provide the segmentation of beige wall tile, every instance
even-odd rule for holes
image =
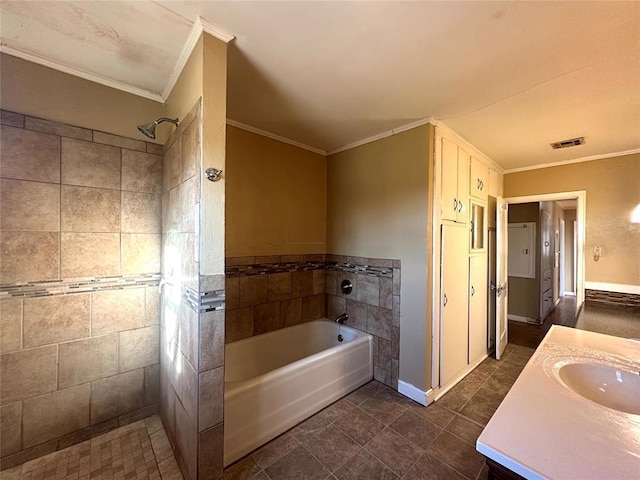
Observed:
[[[1,139],[0,146],[0,177],[56,183],[60,183],[60,140],[58,136],[6,126],[1,129],[0,135]]]
[[[163,153],[163,145],[150,142],[146,142],[146,152],[149,153],[157,155],[162,155]]]
[[[193,479],[197,478],[198,437],[197,426],[197,419],[189,417],[187,413],[180,402],[176,402],[175,408],[176,444],[187,469],[189,477]]]
[[[313,294],[320,294],[325,293],[325,269],[317,269],[312,271],[313,273]]]
[[[257,335],[278,329],[280,325],[280,302],[275,302],[271,303],[254,306],[254,334]]]
[[[23,401],[23,446],[27,448],[43,442],[89,426],[90,396],[90,384],[84,384]]]
[[[160,397],[160,363],[145,367],[144,372],[144,405],[159,403]]]
[[[200,314],[200,335],[199,348],[200,354],[199,371],[206,371],[224,364],[225,325],[225,310],[220,311],[206,312]]]
[[[145,288],[134,288],[130,289],[117,290],[92,293],[91,332],[93,336],[101,335],[109,333],[138,328],[144,326],[145,312]]]
[[[180,374],[180,387],[178,395],[190,419],[197,423],[198,409],[198,375],[196,372],[188,362],[183,362],[184,367]]]
[[[1,231],[0,236],[0,283],[11,283],[20,281],[57,279],[59,264],[59,233],[45,232],[21,232]]]
[[[225,317],[225,342],[227,343],[231,342],[252,336],[254,333],[254,320],[253,316],[254,312],[253,307],[240,308],[242,309],[227,310]]]
[[[62,138],[62,183],[66,184],[84,186],[105,188],[119,190],[121,185],[120,179],[121,173],[121,162],[120,149],[115,147],[66,138]]]
[[[225,277],[225,305],[227,309],[239,308],[239,285],[240,277]]]
[[[184,302],[180,302],[179,311],[177,322],[179,330],[179,342],[180,350],[191,365],[197,368],[198,352],[198,314],[193,310]]]
[[[98,380],[91,383],[91,425],[95,424],[135,410],[143,406],[144,382],[144,369],[139,369],[133,371]]]
[[[3,457],[21,450],[22,440],[22,428],[21,424],[22,416],[22,404],[19,402],[0,407],[0,455]]]
[[[199,434],[198,457],[199,464],[198,469],[199,475],[202,480],[209,480],[222,478],[223,474],[223,454],[224,436],[223,423],[216,426]]]
[[[160,264],[161,258],[161,234],[123,234],[121,235],[122,245],[122,259],[121,268],[122,274],[141,273],[153,273],[160,272],[161,268]]]
[[[196,235],[192,233],[180,233],[178,236],[178,249],[180,256],[180,279],[183,284],[197,291],[199,287],[199,271],[198,264],[195,260],[196,249],[197,245],[196,239]]]
[[[60,231],[60,186],[55,184],[20,180],[1,179],[0,184],[0,225],[2,229],[13,230]]]
[[[267,275],[254,275],[250,276],[240,277],[239,284],[240,282],[240,306],[248,306],[266,303],[268,298],[267,289]]]
[[[120,275],[120,234],[116,233],[61,233],[61,278],[91,276]]]
[[[65,388],[117,374],[118,338],[116,334],[102,336],[59,344],[58,388]]]
[[[120,191],[98,188],[81,187],[62,185],[61,196],[61,229],[65,232],[120,232]]]
[[[294,298],[296,299],[286,300],[281,302],[280,309],[280,328],[294,325],[302,323],[302,298]]]
[[[318,319],[323,317],[323,306],[324,302],[323,299],[323,295],[313,295],[315,296],[302,297],[302,317],[303,321],[308,321]]]
[[[90,294],[85,294],[56,296],[32,299],[25,299],[24,306],[23,326],[24,330],[23,337],[23,348],[28,348],[82,338],[89,336],[90,328]]]
[[[146,152],[146,142],[144,141],[115,135],[103,132],[95,131],[93,133],[93,141],[97,143],[111,145],[128,149],[135,150],[142,152]]]
[[[387,309],[382,308],[369,305],[367,308],[367,332],[373,335],[375,335],[391,341],[392,327],[392,311]]]
[[[199,374],[199,431],[203,431],[220,423],[223,421],[224,387],[224,366]]]
[[[22,341],[22,300],[11,300],[0,302],[0,353],[6,353],[21,349]]]
[[[163,192],[166,192],[177,185],[179,181],[181,165],[180,154],[180,141],[176,141],[165,153],[163,157],[162,178],[162,182]]]
[[[159,194],[162,193],[162,156],[134,151],[126,149],[122,151],[122,190],[128,191]]]
[[[218,274],[216,275],[200,275],[200,292],[207,292],[217,290],[225,290],[225,274]]]
[[[160,325],[160,295],[158,287],[146,287],[145,290],[145,326],[154,325]]]
[[[77,127],[33,117],[26,116],[24,119],[24,127],[29,130],[33,130],[46,133],[88,141],[92,141],[92,131],[88,129]]]
[[[268,299],[270,302],[288,299],[291,298],[292,290],[292,276],[291,272],[283,272],[281,273],[267,274],[268,284]]]
[[[129,233],[162,233],[161,219],[162,213],[161,211],[162,205],[161,195],[122,191],[122,232]]]
[[[125,331],[119,333],[119,353],[118,357],[119,368],[119,372],[124,372],[159,363],[159,326],[150,326],[138,329]]]
[[[4,110],[0,110],[0,124],[10,126],[17,127],[21,128],[24,127],[24,115]]]
[[[5,404],[53,391],[56,387],[56,371],[57,345],[50,346],[15,352],[1,355],[0,364],[0,390],[1,404]]]
[[[379,304],[380,292],[379,294],[380,286],[379,278],[374,276],[364,275],[358,275],[357,280],[357,296],[356,294],[357,301],[371,305],[378,306]]]
[[[313,272],[309,270],[310,271],[296,271],[292,272],[292,296],[293,298],[308,296],[313,294]]]
[[[183,181],[199,173],[201,155],[200,146],[200,122],[194,120],[184,132],[181,138],[181,162],[180,181]]]

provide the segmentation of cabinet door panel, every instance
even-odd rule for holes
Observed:
[[[488,281],[487,272],[487,258],[483,255],[470,257],[469,262],[470,280],[469,295],[469,359],[470,363],[477,361],[487,353],[487,300],[488,290],[487,285]]]
[[[458,152],[458,203],[462,202],[462,207],[458,206],[458,212],[456,220],[457,222],[466,224],[469,220],[469,212],[470,208],[469,201],[469,186],[470,164],[470,155],[459,147]]]
[[[441,148],[441,207],[441,218],[443,219],[455,221],[457,216],[458,196],[458,175],[457,171],[458,165],[457,159],[458,151],[457,145],[448,140],[443,137]]]
[[[468,357],[468,258],[466,254],[468,247],[468,232],[466,226],[442,225],[442,248],[441,277],[442,281],[441,324],[440,386],[445,385],[451,381],[466,368]]]
[[[471,157],[470,191],[470,195],[483,200],[487,198],[490,186],[489,183],[489,168],[478,159],[472,156]]]

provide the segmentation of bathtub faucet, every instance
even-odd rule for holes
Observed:
[[[344,313],[337,316],[335,321],[340,324],[344,324],[344,322],[348,320],[349,316],[347,313]]]

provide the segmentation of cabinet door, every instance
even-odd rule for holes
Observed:
[[[473,363],[487,354],[487,328],[488,316],[487,303],[488,293],[487,284],[488,280],[487,271],[487,257],[484,255],[475,255],[470,257],[469,262],[470,281],[469,284],[469,362]]]
[[[470,155],[462,149],[458,147],[458,177],[457,182],[458,200],[458,204],[456,221],[460,223],[467,224],[469,220],[469,212],[470,208],[469,201],[469,189]]]
[[[458,159],[458,149],[457,145],[443,137],[441,148],[441,219],[456,221],[457,216],[458,202]]]
[[[487,199],[489,187],[489,168],[478,159],[472,156],[471,157],[471,169],[469,191],[470,195],[483,200]]]
[[[468,245],[468,232],[466,226],[448,225],[442,225],[441,296],[441,326],[440,385],[444,386],[450,382],[466,368],[468,357],[468,284],[469,278],[467,249]]]
[[[502,177],[495,169],[489,168],[489,184],[488,195],[496,198],[502,195],[501,187]]]

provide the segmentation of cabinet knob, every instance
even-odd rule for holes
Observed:
[[[461,212],[463,207],[463,203],[461,202],[462,201],[458,202],[458,210],[456,211]]]
[[[444,297],[443,306],[446,307],[448,303],[448,298],[446,294],[447,293],[444,293]]]
[[[454,211],[457,211],[458,203],[457,199],[455,197],[454,199]]]
[[[475,289],[473,285],[471,287],[471,296],[474,296],[475,294]]]

